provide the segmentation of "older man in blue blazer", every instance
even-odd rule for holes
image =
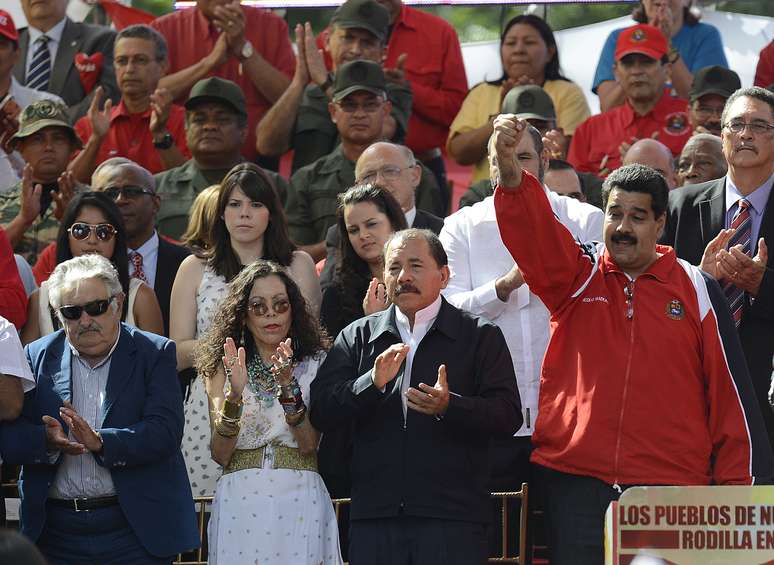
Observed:
[[[35,541],[50,563],[169,563],[176,553],[199,546],[199,541],[193,501],[180,449],[183,427],[182,397],[176,378],[174,342],[120,323],[124,295],[115,268],[100,255],[88,254],[59,264],[49,280],[50,304],[64,328],[27,346],[27,356],[37,383],[35,389],[27,393],[20,419],[0,426],[0,450],[5,461],[23,465],[20,483],[22,532]]]

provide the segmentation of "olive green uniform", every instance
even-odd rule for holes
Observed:
[[[297,245],[310,245],[323,241],[330,226],[336,223],[337,196],[355,184],[355,163],[345,157],[340,144],[329,154],[298,170],[291,178],[286,206],[289,230],[291,238]],[[440,193],[434,175],[422,164],[421,182],[416,191],[416,203],[418,208],[438,216],[440,207]]]
[[[231,168],[221,169],[203,170],[198,167],[194,159],[191,159],[181,166],[161,172],[155,175],[157,193],[161,198],[160,208],[157,214],[157,227],[159,232],[177,241],[187,229],[190,209],[197,195],[206,188],[214,184],[219,184]],[[265,171],[274,181],[280,195],[280,199],[284,204],[288,191],[288,185],[286,180],[275,172]]]
[[[292,167],[293,174],[302,167],[310,164],[322,157],[331,153],[340,142],[336,125],[332,122],[328,108],[329,99],[317,84],[307,86],[300,105],[291,141],[294,152]],[[391,115],[396,120],[396,130],[391,142],[402,144],[406,134],[409,118],[411,114],[413,96],[410,87],[387,82],[386,87],[387,96],[392,105]]]

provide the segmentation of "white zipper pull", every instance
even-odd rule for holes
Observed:
[[[622,493],[622,489],[618,484],[616,481],[616,483],[612,485],[613,490],[617,491],[619,495]]]

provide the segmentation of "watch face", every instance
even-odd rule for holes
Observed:
[[[251,57],[254,51],[253,47],[250,41],[245,41],[241,53],[242,57],[246,59],[247,58]]]

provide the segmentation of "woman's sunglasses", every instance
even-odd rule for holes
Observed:
[[[106,312],[110,304],[115,299],[115,295],[107,299],[105,299],[92,301],[82,305],[69,305],[63,306],[58,309],[63,318],[70,320],[79,320],[84,310],[91,317],[100,316]]]
[[[261,300],[249,303],[248,307],[251,313],[256,316],[259,317],[267,315],[269,311],[269,305]],[[281,299],[271,303],[271,310],[276,314],[283,314],[290,309],[290,302],[286,299]]]
[[[97,238],[99,241],[109,241],[116,235],[117,231],[113,225],[106,223],[101,223],[96,225],[80,222],[75,222],[67,231],[77,240],[86,240],[90,235],[93,229]]]

